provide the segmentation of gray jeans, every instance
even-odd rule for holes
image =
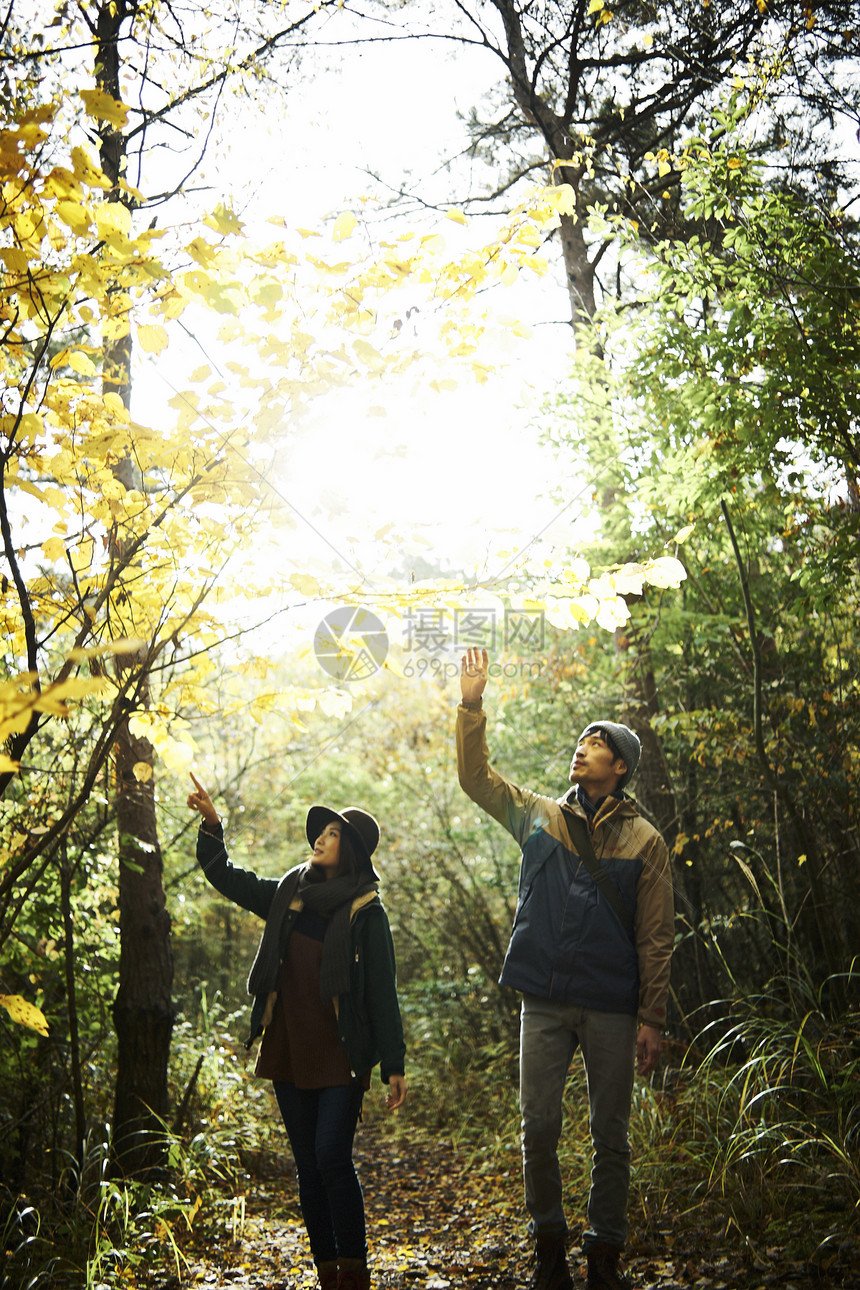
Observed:
[[[634,1074],[636,1017],[581,1008],[526,995],[522,1002],[520,1048],[520,1099],[525,1203],[530,1216],[529,1229],[533,1235],[567,1235],[562,1199],[562,1182],[557,1150],[562,1127],[562,1101],[568,1071],[576,1048],[580,1047],[587,1078],[593,1163],[587,1213],[589,1225],[583,1240],[584,1248],[600,1240],[622,1249],[626,1239],[630,1156],[628,1131]]]

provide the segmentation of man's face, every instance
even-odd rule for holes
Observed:
[[[574,752],[570,772],[570,782],[582,788],[591,800],[613,793],[627,769],[625,761],[613,751],[601,730],[597,729],[581,737]]]

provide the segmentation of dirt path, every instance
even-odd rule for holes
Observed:
[[[416,1143],[382,1136],[371,1126],[362,1126],[356,1142],[356,1159],[365,1194],[374,1290],[523,1290],[530,1276],[530,1243],[525,1232],[518,1158],[512,1149],[508,1168],[491,1175],[445,1143]],[[180,1276],[161,1280],[158,1290],[185,1290],[199,1285],[216,1290],[308,1290],[317,1285],[300,1217],[290,1156],[286,1154],[270,1162],[265,1177],[245,1198],[244,1221],[239,1206],[227,1206],[216,1225],[207,1227],[203,1249],[198,1236]],[[717,1253],[702,1250],[687,1230],[681,1252],[669,1230],[632,1244],[626,1266],[636,1290],[822,1290],[831,1286],[860,1287],[860,1281],[820,1278],[807,1268],[764,1257],[758,1260],[738,1244]],[[577,1290],[586,1288],[577,1236],[572,1242],[571,1265]]]

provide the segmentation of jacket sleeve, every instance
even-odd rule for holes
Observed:
[[[371,912],[365,921],[365,1006],[374,1044],[380,1056],[380,1072],[383,1082],[388,1083],[390,1076],[396,1074],[403,1075],[405,1067],[405,1043],[396,986],[396,971],[394,945],[387,914],[380,905]]]
[[[674,899],[668,848],[660,835],[655,829],[643,856],[643,869],[638,882],[635,934],[640,979],[639,1018],[641,1022],[662,1029],[666,1023],[671,961],[674,942]]]
[[[197,861],[210,884],[221,894],[234,903],[265,920],[278,886],[278,880],[260,877],[252,871],[234,866],[229,860],[223,838],[223,830],[219,824],[217,834],[206,832],[201,825],[198,832],[196,852]]]
[[[530,834],[538,827],[547,827],[549,821],[560,814],[553,800],[519,788],[499,774],[490,766],[486,734],[486,714],[481,706],[460,704],[457,711],[456,740],[459,782],[462,789],[473,801],[506,829],[517,841],[522,849]]]

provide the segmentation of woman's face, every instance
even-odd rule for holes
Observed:
[[[315,841],[312,862],[315,868],[323,872],[326,879],[336,876],[339,868],[340,852],[341,825],[336,821],[331,821],[323,829]]]

